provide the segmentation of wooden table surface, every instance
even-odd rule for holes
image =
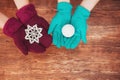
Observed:
[[[87,36],[88,42],[86,45],[82,43],[80,43],[78,47],[76,49],[72,50],[67,50],[64,48],[57,49],[59,48],[57,48],[53,45],[50,46],[44,54],[41,54],[29,53],[29,55],[25,56],[16,48],[12,39],[8,37],[3,34],[2,30],[0,30],[0,80],[120,80],[120,0],[101,0],[97,6],[94,9],[91,14],[91,16],[89,20],[88,21],[88,26],[89,24]],[[50,21],[55,14],[56,10],[56,6],[57,0],[30,0],[31,3],[35,4],[36,10],[37,10],[39,15],[42,16],[50,22]],[[15,16],[15,13],[17,10],[13,1],[14,0],[0,0],[0,12],[2,12],[8,16],[10,17]],[[72,4],[74,5],[74,9],[81,1],[82,0],[71,0]]]

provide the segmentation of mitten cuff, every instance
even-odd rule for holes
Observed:
[[[4,34],[6,34],[6,35],[11,37],[21,26],[22,24],[15,18],[13,17],[9,19],[8,20],[5,24],[3,30]]]
[[[88,19],[90,15],[90,11],[89,11],[85,8],[81,6],[77,6],[76,11],[75,9],[75,14],[76,16],[80,16],[86,19]]]
[[[57,4],[57,10],[60,12],[66,12],[70,13],[72,10],[72,5],[70,3],[66,2],[61,2]]]
[[[20,19],[22,23],[25,23],[35,15],[37,15],[37,13],[33,4],[29,4],[25,6],[18,10],[16,14],[19,19]]]

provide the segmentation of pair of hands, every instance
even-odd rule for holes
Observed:
[[[51,34],[52,32],[53,40],[53,44],[57,46],[59,48],[63,46],[67,48],[68,49],[73,49],[77,47],[81,40],[85,43],[87,42],[86,36],[87,28],[87,19],[89,18],[90,12],[88,10],[81,6],[78,6],[75,11],[73,15],[72,14],[72,5],[70,3],[66,2],[60,2],[59,4],[58,2],[57,8],[57,12],[55,16],[53,18],[50,25],[48,32],[48,34]],[[71,37],[70,38],[68,37],[63,36],[62,31],[62,27],[67,24],[72,24],[74,26],[75,30],[75,34]]]
[[[62,2],[58,4],[57,8],[58,12],[57,13],[54,17],[51,23],[48,31],[48,27],[49,25],[47,21],[43,18],[38,16],[36,11],[33,5],[31,4],[25,6],[19,10],[18,10],[17,14],[16,14],[19,20],[18,20],[15,18],[10,18],[6,23],[4,27],[3,32],[7,35],[13,38],[16,45],[25,55],[28,54],[29,51],[36,52],[43,52],[45,51],[47,47],[49,47],[52,42],[52,38],[49,34],[52,33],[53,35],[53,43],[59,48],[63,46],[67,48],[68,49],[72,49],[76,48],[80,41],[81,40],[85,43],[87,42],[86,37],[87,26],[86,22],[90,14],[90,12],[84,8],[80,6],[77,7],[74,14],[72,16],[71,12],[72,10],[72,6],[70,3],[64,2]],[[75,30],[75,33],[72,37],[68,38],[64,37],[61,30],[64,25],[66,24],[70,24],[70,23],[74,26]],[[40,31],[41,33],[41,34],[36,33],[35,28],[36,30],[36,26],[39,33]],[[33,28],[35,29],[31,28],[31,30],[29,31],[25,29],[28,28],[28,29],[31,27],[35,27]],[[36,34],[38,34],[37,37],[38,38],[35,38]],[[26,38],[26,35],[30,35],[28,36]],[[31,40],[32,44],[30,42]],[[33,31],[32,33],[30,32]],[[48,34],[46,33],[48,32]],[[42,37],[41,35],[42,34]],[[30,38],[32,39],[29,39]]]
[[[3,29],[3,32],[8,36],[12,38],[13,38],[14,42],[16,45],[21,51],[22,52],[26,55],[27,55],[29,51],[39,53],[44,52],[46,49],[47,48],[51,45],[52,41],[52,37],[47,33],[48,31],[49,23],[43,18],[37,15],[37,13],[34,6],[35,5],[29,4],[25,6],[18,10],[16,14],[18,18],[19,19],[14,18],[10,18],[6,23]]]

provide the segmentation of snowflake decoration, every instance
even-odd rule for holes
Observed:
[[[27,25],[27,29],[25,29],[26,36],[25,37],[26,40],[29,40],[30,44],[35,43],[33,42],[39,43],[39,38],[41,38],[43,36],[41,32],[42,32],[42,28],[38,28],[37,25],[37,24],[33,25],[34,26]]]

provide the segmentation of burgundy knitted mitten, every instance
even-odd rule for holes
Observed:
[[[29,28],[29,26],[34,27],[36,26],[37,27],[42,29],[41,34],[42,32],[42,36],[43,37],[39,38],[39,43],[45,47],[46,47],[46,48],[50,46],[52,42],[52,37],[49,35],[47,33],[49,25],[49,23],[43,18],[37,15],[37,13],[34,6],[35,5],[29,4],[25,6],[18,10],[16,14],[17,16],[23,24]]]
[[[42,28],[38,28],[37,25],[34,25],[34,27],[32,27],[29,25],[27,25],[27,27],[24,25],[19,21],[15,18],[10,18],[6,23],[4,26],[3,31],[7,36],[12,37],[17,47],[26,55],[28,54],[28,51],[37,52],[37,53],[40,52],[44,52],[46,50],[44,46],[40,44],[40,40],[38,40],[44,36],[44,35],[45,34],[41,33],[41,31],[45,33]]]

